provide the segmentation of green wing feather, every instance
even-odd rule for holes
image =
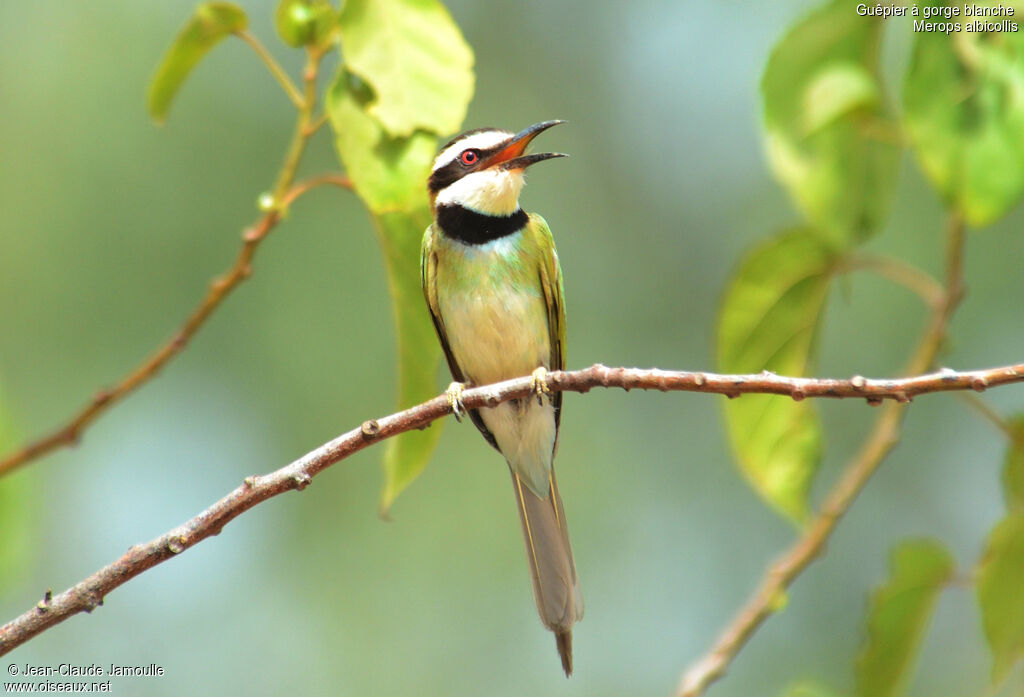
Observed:
[[[433,250],[435,239],[439,233],[433,224],[426,229],[421,246],[421,282],[424,294],[433,323],[451,372],[455,380],[461,382],[465,381],[464,375],[455,360],[451,351],[447,335],[440,312],[436,279],[437,257]]]
[[[433,323],[453,378],[460,383],[465,383],[466,379],[450,348],[446,330],[440,311],[436,278],[437,258],[433,248],[436,237],[441,234],[433,224],[426,229],[421,246],[421,281],[424,294]],[[500,451],[493,435],[484,423],[476,409],[468,411],[472,421],[491,446]]]
[[[549,337],[551,347],[550,370],[564,370],[566,358],[566,326],[563,278],[552,234],[545,220],[539,215],[530,213],[526,232],[532,234],[539,253],[539,274],[547,309]],[[552,397],[552,402],[555,408],[556,438],[557,444],[557,430],[560,424],[562,393],[557,391]]]

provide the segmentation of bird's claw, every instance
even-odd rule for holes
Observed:
[[[456,421],[461,423],[462,419],[462,415],[466,414],[466,409],[462,401],[462,394],[465,390],[465,384],[457,382],[452,382],[446,390],[446,397]]]
[[[533,393],[537,396],[539,405],[543,405],[543,400],[544,396],[550,396],[552,393],[547,384],[547,378],[548,370],[542,366],[533,371],[531,378],[531,388]]]

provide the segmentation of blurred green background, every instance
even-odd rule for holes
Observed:
[[[4,658],[12,663],[162,665],[164,678],[114,679],[114,694],[567,695],[669,694],[683,669],[704,651],[752,590],[765,565],[795,536],[793,528],[759,501],[737,473],[724,437],[718,396],[601,391],[567,396],[557,465],[588,613],[575,632],[576,675],[562,679],[551,636],[537,622],[505,467],[472,427],[449,424],[429,470],[398,501],[387,524],[376,516],[381,448],[367,450],[320,476],[308,490],[263,504],[199,547],[119,588],[93,616],[75,617]],[[209,281],[232,262],[259,193],[269,188],[290,134],[294,110],[249,50],[235,40],[215,50],[187,84],[166,127],[155,128],[144,111],[145,84],[193,5],[192,1],[74,3],[41,1],[0,4],[0,382],[6,407],[21,437],[41,434],[154,350],[197,303]],[[730,271],[747,245],[800,219],[764,164],[756,88],[770,47],[810,2],[525,2],[498,4],[453,0],[448,5],[477,55],[477,92],[466,125],[517,128],[553,117],[570,123],[544,136],[544,146],[573,156],[531,171],[523,207],[543,213],[555,232],[566,280],[570,368],[593,363],[711,370],[715,311]],[[384,272],[368,217],[354,195],[331,189],[305,196],[259,251],[254,274],[161,376],[97,423],[77,448],[48,457],[0,483],[18,490],[19,514],[33,540],[28,564],[0,582],[0,620],[8,619],[144,541],[193,516],[251,474],[269,471],[367,418],[392,412],[394,339]],[[1004,512],[998,478],[1005,440],[952,395],[919,398],[911,407],[904,440],[865,491],[820,561],[793,586],[789,607],[761,630],[711,695],[775,695],[796,678],[816,677],[840,689],[850,688],[867,590],[884,579],[888,548],[907,535],[937,535],[968,569],[977,559],[985,533]],[[970,235],[967,263],[968,296],[956,318],[946,365],[964,369],[1019,361],[1024,338],[1020,309],[1024,213],[1019,208],[999,224]],[[925,317],[917,299],[887,282],[855,274],[833,294],[821,347],[823,375],[898,373]],[[971,589],[943,592],[908,694],[931,697],[982,693],[990,666]],[[905,161],[892,222],[868,247],[940,270],[943,210],[912,161]],[[864,435],[875,411],[846,402],[822,404],[828,451],[815,491],[822,492]],[[273,38],[270,0],[246,0],[254,31],[296,75],[302,58]],[[900,76],[910,44],[907,23],[892,21],[886,46],[887,74]],[[313,141],[304,172],[338,168],[326,129]],[[1004,414],[1024,409],[1024,390],[1010,387],[983,396]],[[1019,665],[1006,689],[1024,685]]]

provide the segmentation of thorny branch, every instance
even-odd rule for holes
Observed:
[[[319,472],[366,447],[406,431],[424,428],[452,411],[445,394],[427,402],[376,420],[371,420],[321,446],[288,465],[267,475],[248,477],[242,485],[193,518],[169,532],[146,543],[131,547],[121,558],[56,596],[48,593],[37,605],[0,628],[0,656],[40,633],[78,613],[95,610],[106,595],[135,576],[218,533],[231,520],[273,496],[295,489],[302,490]],[[787,395],[798,400],[809,397],[862,398],[869,401],[894,400],[882,417],[898,422],[904,402],[917,395],[954,390],[977,390],[1024,381],[1024,363],[991,369],[962,372],[948,370],[904,379],[869,379],[857,376],[846,380],[783,377],[769,373],[750,375],[720,375],[711,373],[593,366],[585,370],[549,372],[545,381],[550,390],[585,392],[597,387],[714,393],[735,397],[752,393]],[[502,402],[531,395],[534,378],[526,377],[466,390],[463,394],[463,405],[470,409],[493,407]],[[794,576],[812,557],[814,538],[802,545],[806,558],[801,563],[791,559],[783,572]],[[855,480],[840,486],[835,506],[847,506],[857,489]],[[820,519],[814,529],[822,528],[825,537],[838,517]],[[877,448],[889,448],[889,441],[879,435]]]
[[[724,675],[729,665],[758,628],[776,611],[779,598],[808,565],[821,555],[833,531],[877,468],[898,442],[904,413],[898,404],[889,403],[878,417],[862,447],[846,467],[816,516],[798,539],[766,570],[756,591],[725,629],[710,650],[690,667],[683,676],[676,697],[698,697],[715,681]],[[963,280],[964,224],[957,214],[952,214],[949,221],[946,238],[946,275],[944,285],[924,333],[907,367],[907,373],[912,375],[930,369],[943,345],[949,323],[964,294]],[[967,385],[981,392],[989,385],[989,376],[976,374]],[[941,370],[933,376],[952,375],[951,371]],[[1021,365],[1008,368],[1013,372],[1020,372]],[[904,391],[903,396],[909,398],[912,393]]]
[[[219,306],[252,272],[252,261],[259,246],[281,220],[288,205],[312,188],[326,184],[351,188],[348,179],[339,174],[327,174],[294,184],[295,175],[307,143],[314,131],[312,114],[316,103],[316,85],[321,54],[312,50],[304,75],[304,84],[295,131],[273,193],[271,207],[260,220],[243,232],[243,244],[232,267],[211,283],[207,294],[174,335],[149,358],[125,376],[114,386],[97,392],[88,403],[62,425],[47,434],[0,459],[0,475],[50,452],[76,443],[86,428],[101,415],[136,389],[156,376],[165,365],[181,352]]]

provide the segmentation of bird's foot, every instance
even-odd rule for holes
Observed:
[[[533,371],[531,378],[531,387],[532,391],[537,397],[539,404],[543,405],[543,400],[544,396],[550,397],[552,393],[547,384],[547,378],[548,370],[542,366]]]
[[[446,394],[447,400],[452,410],[453,415],[457,422],[461,422],[462,416],[466,413],[466,409],[462,401],[462,394],[466,388],[465,384],[457,382],[452,382],[446,390]]]

